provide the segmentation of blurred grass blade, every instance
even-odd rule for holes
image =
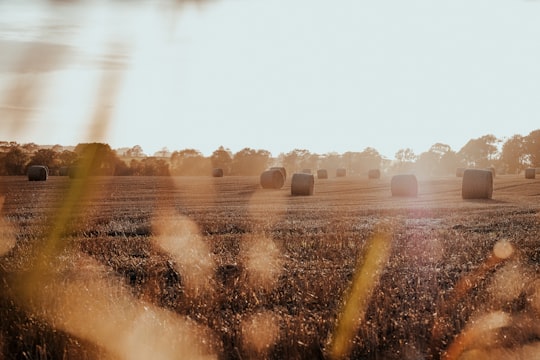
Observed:
[[[72,222],[73,216],[80,205],[84,197],[91,193],[89,178],[91,168],[99,154],[97,152],[98,146],[88,146],[85,156],[79,164],[78,172],[83,175],[77,180],[71,182],[67,193],[58,211],[55,215],[46,239],[37,252],[37,258],[32,269],[26,276],[22,284],[24,284],[24,293],[30,296],[33,287],[39,284],[41,277],[47,273],[47,269],[56,256],[63,250],[66,245],[64,240],[66,231]],[[121,80],[121,72],[114,72],[112,77],[108,77],[104,74],[101,80],[101,85],[96,96],[96,102],[95,111],[92,117],[90,133],[93,138],[104,138],[110,121],[110,115],[109,106],[115,101],[119,88]]]
[[[330,350],[330,357],[333,359],[342,359],[347,358],[350,352],[352,341],[358,330],[365,315],[369,300],[377,284],[390,255],[391,245],[391,233],[379,231],[372,237],[367,245],[367,249],[364,255],[359,259],[352,283],[343,307],[338,317],[338,322]]]

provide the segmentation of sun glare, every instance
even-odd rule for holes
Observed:
[[[32,299],[25,302],[30,309],[58,328],[90,341],[103,348],[110,354],[123,359],[171,359],[178,358],[203,359],[214,359],[213,351],[208,345],[212,343],[212,333],[207,329],[192,322],[189,318],[183,317],[146,302],[135,299],[127,288],[116,278],[109,275],[104,267],[87,258],[79,256],[77,262],[62,269],[56,269],[54,277],[50,277],[32,290]]]
[[[155,218],[154,224],[156,235],[154,242],[162,249],[171,255],[185,275],[185,285],[189,295],[194,296],[208,295],[212,294],[211,279],[213,278],[215,267],[215,262],[207,245],[203,240],[198,227],[196,223],[188,218],[178,214],[171,214],[169,215],[161,214]]]

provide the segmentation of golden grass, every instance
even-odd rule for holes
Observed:
[[[459,184],[449,179],[446,186],[458,185],[455,191],[444,190],[438,183],[426,185],[435,195],[425,193],[413,200],[393,199],[380,184],[368,185],[381,196],[380,207],[371,209],[367,180],[347,180],[338,185],[329,181],[311,198],[290,197],[287,190],[272,192],[259,189],[257,177],[228,179],[218,185],[209,179],[165,179],[89,178],[86,191],[67,213],[65,195],[74,192],[70,179],[54,179],[38,191],[27,182],[15,179],[1,179],[4,188],[18,190],[4,193],[3,230],[16,240],[3,255],[0,274],[4,280],[0,308],[6,322],[0,328],[0,336],[5,348],[13,349],[13,335],[26,327],[24,317],[38,316],[44,330],[56,335],[26,337],[20,348],[65,350],[65,343],[50,341],[62,335],[101,349],[88,357],[133,358],[154,351],[163,358],[173,358],[182,351],[192,357],[240,356],[244,358],[310,358],[318,356],[364,358],[403,356],[461,356],[495,354],[504,330],[514,355],[527,353],[535,347],[523,340],[538,330],[519,315],[521,298],[529,318],[539,313],[537,271],[530,263],[537,259],[538,215],[528,202],[529,194],[509,205],[483,202],[460,204]],[[50,230],[64,211],[73,222],[58,231],[60,243],[52,248],[38,275],[29,260],[50,241]],[[52,205],[44,208],[24,201],[32,196]],[[489,322],[489,314],[505,314],[509,322]],[[35,274],[33,287],[15,285]],[[441,333],[426,330],[443,318]],[[439,206],[439,198],[452,205],[449,209]],[[527,184],[523,194],[536,191]],[[171,333],[182,334],[181,339],[171,338]],[[388,224],[383,230],[377,224],[381,221]],[[13,303],[24,309],[14,312]],[[474,324],[494,324],[476,328]],[[85,180],[75,180],[80,187]]]

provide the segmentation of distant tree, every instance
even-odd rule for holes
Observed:
[[[148,157],[141,160],[131,160],[129,170],[125,175],[148,176],[170,176],[169,164],[166,160],[158,158],[152,157]]]
[[[222,145],[216,150],[214,151],[210,157],[210,160],[213,168],[219,168],[223,169],[225,175],[229,175],[231,173],[233,156],[231,151],[229,149],[225,149]]]
[[[124,162],[122,162],[108,144],[100,143],[81,143],[76,146],[74,151],[78,156],[78,162],[90,175],[114,175],[118,171],[117,168],[121,169],[126,166]]]
[[[167,147],[163,147],[162,149],[154,153],[154,156],[157,157],[167,158],[173,156]]]
[[[125,154],[126,157],[144,157],[145,155],[141,146],[140,145],[136,145],[126,151]]]
[[[450,149],[440,157],[440,163],[441,175],[448,174],[456,174],[456,169],[460,167],[464,167],[464,161],[462,157],[457,153]]]
[[[12,146],[9,151],[6,152],[3,158],[3,162],[2,166],[5,170],[5,175],[24,175],[25,173],[26,167],[30,159],[28,153],[18,146]]]
[[[501,141],[493,135],[485,135],[480,138],[469,140],[464,147],[458,152],[465,159],[466,166],[471,167],[489,167],[494,160],[495,162],[498,149],[496,145]]]
[[[14,146],[19,145],[15,142],[16,143],[5,141],[0,141],[0,153],[4,153],[10,150],[11,147]]]
[[[500,158],[500,163],[503,168],[505,172],[514,174],[518,173],[526,167],[527,159],[527,154],[525,149],[526,145],[525,138],[520,135],[514,135],[505,142],[502,147]]]
[[[294,150],[289,152],[285,154],[283,154],[282,159],[282,163],[283,165],[286,169],[287,173],[291,174],[295,172],[299,169],[298,161],[299,153],[301,150],[296,149]]]
[[[61,153],[63,151],[63,147],[61,145],[57,144],[55,145],[50,149],[53,151],[57,153]]]
[[[314,157],[308,150],[304,149],[294,149],[288,153],[283,156],[282,162],[288,173],[293,173],[307,168],[312,169],[317,169],[318,165],[319,156]]]
[[[234,154],[232,161],[232,165],[231,174],[236,175],[260,175],[268,166],[271,155],[267,150],[256,150],[249,148],[245,148]]]
[[[436,153],[429,151],[426,152],[424,152],[417,156],[414,167],[417,173],[426,176],[431,176],[439,174],[440,162],[440,157]]]
[[[430,152],[436,155],[439,159],[443,157],[446,154],[452,151],[451,147],[449,145],[441,143],[436,143],[430,147],[429,152]]]
[[[60,166],[60,160],[58,157],[58,153],[51,149],[38,149],[34,154],[29,161],[28,166],[33,165],[44,165],[48,167],[51,174],[57,173]]]
[[[536,167],[540,167],[540,129],[533,131],[526,136],[525,139],[524,149],[528,158],[530,166]]]
[[[401,149],[397,151],[395,155],[395,159],[399,162],[405,163],[407,162],[411,162],[411,163],[415,161],[417,157],[412,149],[408,148],[404,149]]]
[[[373,168],[377,168],[381,166],[381,162],[383,158],[383,156],[374,148],[370,147],[366,147],[362,152],[362,155],[370,169]]]
[[[348,173],[360,172],[360,153],[358,152],[352,152],[348,151],[341,155],[341,164],[340,168],[344,168],[348,170]]]
[[[174,175],[188,175],[192,176],[199,175],[208,175],[211,170],[211,165],[209,159],[205,158],[198,150],[192,149],[186,149],[179,151],[174,151],[170,157],[171,167],[171,173]]]
[[[39,147],[37,144],[33,143],[26,143],[21,146],[23,150],[24,150],[28,153],[33,153],[39,149]]]
[[[349,168],[352,173],[362,174],[366,174],[371,169],[380,169],[382,161],[382,157],[379,152],[375,149],[370,147],[366,147],[362,152],[356,153],[358,152],[352,153],[351,152],[349,164],[345,166]],[[346,158],[347,153],[345,153],[343,157]]]
[[[329,171],[331,173],[335,173],[335,170],[344,166],[342,162],[342,157],[339,153],[335,152],[331,152],[323,155],[320,157],[319,166],[317,166],[321,169],[325,169]]]
[[[118,176],[126,176],[131,175],[131,170],[127,163],[119,159],[119,161],[117,161],[115,166],[113,175]]]
[[[143,167],[140,160],[132,159],[131,160],[129,163],[129,169],[124,176],[132,176],[130,175],[137,176],[141,176],[144,171],[143,171],[142,167]]]
[[[415,165],[415,167],[419,173],[426,175],[446,175],[455,173],[456,168],[460,166],[459,156],[453,151],[449,145],[441,143],[433,144],[428,151],[423,153],[418,156]]]
[[[302,160],[300,163],[300,167],[303,169],[310,169],[315,170],[318,168],[320,159],[320,155],[319,155],[315,153],[308,153]]]
[[[394,171],[399,172],[403,172],[412,171],[413,165],[417,158],[413,150],[409,148],[404,148],[406,149],[401,149],[396,152],[395,157],[396,162],[394,165]]]
[[[60,163],[59,165],[60,167],[65,166],[69,167],[70,166],[75,163],[78,158],[78,154],[73,151],[68,150],[64,150],[56,156],[58,158]]]
[[[114,175],[117,176],[130,176],[134,175],[133,172],[133,170],[129,164],[124,161],[121,162],[123,163],[118,163],[120,164],[116,167]]]

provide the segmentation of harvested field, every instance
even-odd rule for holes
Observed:
[[[66,358],[89,359],[153,358],[288,359],[339,358],[334,348],[341,311],[350,300],[347,292],[368,260],[369,241],[383,233],[389,241],[389,257],[382,262],[362,313],[354,321],[345,359],[447,359],[485,351],[521,354],[540,348],[540,330],[529,321],[540,316],[540,181],[501,175],[494,179],[493,199],[462,200],[460,177],[419,179],[417,198],[392,198],[389,178],[370,180],[352,176],[315,182],[316,191],[309,197],[292,197],[290,180],[279,190],[261,188],[258,177],[91,177],[76,197],[70,189],[83,180],[52,176],[45,182],[30,182],[24,177],[0,177],[0,195],[4,198],[0,226],[3,242],[0,247],[0,348],[4,358]],[[508,259],[489,263],[493,247],[499,242],[510,243],[516,252]],[[499,324],[473,332],[470,319],[496,316]]]

